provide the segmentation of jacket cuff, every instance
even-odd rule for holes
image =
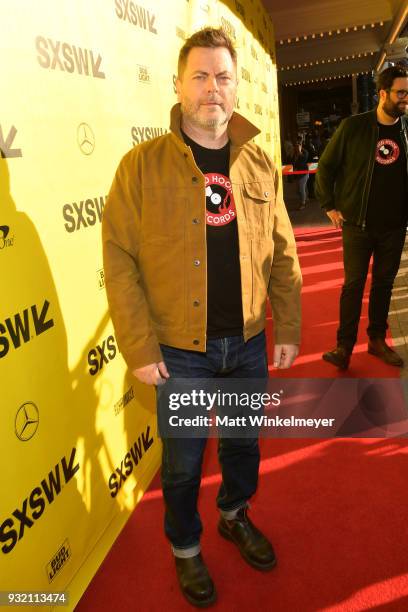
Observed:
[[[130,371],[132,372],[136,369],[146,366],[153,363],[157,363],[164,360],[163,358],[158,341],[155,337],[150,337],[141,348],[130,347],[122,350],[123,356]]]
[[[301,339],[301,329],[278,329],[274,331],[274,340],[275,344],[293,344],[300,345]]]

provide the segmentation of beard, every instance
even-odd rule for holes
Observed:
[[[401,103],[396,103],[391,100],[388,93],[386,100],[383,105],[383,111],[392,118],[396,119],[406,114],[408,108],[405,104]]]
[[[188,98],[181,103],[181,110],[184,117],[194,126],[203,129],[212,130],[227,124],[232,115],[232,111],[228,113],[224,104],[219,104],[218,108],[221,109],[222,113],[217,112],[217,116],[212,117],[210,116],[205,117],[201,110],[201,105],[192,103]]]

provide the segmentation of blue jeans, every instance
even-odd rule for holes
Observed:
[[[188,549],[198,545],[202,529],[202,524],[197,508],[197,503],[201,479],[202,460],[207,438],[163,438],[162,468],[161,472],[162,486],[165,505],[165,532],[173,547],[179,549]],[[207,340],[207,352],[188,351],[161,345],[162,354],[171,377],[180,378],[199,378],[206,379],[220,377],[267,379],[268,374],[265,333],[262,332],[245,343],[242,335],[238,336]],[[246,505],[247,500],[256,492],[260,457],[258,439],[249,439],[223,438],[218,441],[218,456],[222,471],[222,482],[218,492],[217,501],[218,508],[223,511],[230,511]],[[157,388],[158,410],[160,409],[160,387]]]
[[[305,204],[307,199],[307,188],[306,186],[309,178],[309,174],[305,174],[303,175],[299,175],[298,184],[298,188],[300,199],[302,204]]]

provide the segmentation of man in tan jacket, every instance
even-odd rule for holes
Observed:
[[[187,40],[179,54],[177,89],[179,102],[171,111],[171,132],[137,146],[124,156],[117,171],[104,212],[103,231],[105,276],[110,309],[119,346],[131,371],[141,382],[159,387],[169,378],[212,378],[216,376],[265,379],[268,375],[264,327],[267,297],[272,305],[275,338],[274,367],[289,368],[297,354],[300,337],[300,300],[301,278],[292,229],[282,198],[278,174],[267,154],[251,141],[260,131],[234,111],[237,86],[237,57],[231,41],[223,31],[206,27]],[[200,553],[201,520],[196,508],[206,438],[164,438],[163,443],[162,482],[165,505],[165,532],[171,543],[181,590],[192,605],[205,606],[216,600],[215,588]],[[259,465],[258,439],[219,439],[219,455],[223,478],[216,502],[221,513],[219,533],[236,544],[244,559],[256,569],[269,570],[277,563],[272,546],[247,516],[248,500],[256,491]]]

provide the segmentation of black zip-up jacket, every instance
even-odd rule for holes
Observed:
[[[375,161],[376,149],[379,133],[377,121],[377,109],[349,117],[343,120],[327,145],[319,161],[315,184],[315,194],[325,212],[335,209],[340,211],[348,222],[365,228],[368,200]],[[401,137],[404,144],[407,162],[407,175],[408,173],[408,120],[407,116],[401,116]]]

